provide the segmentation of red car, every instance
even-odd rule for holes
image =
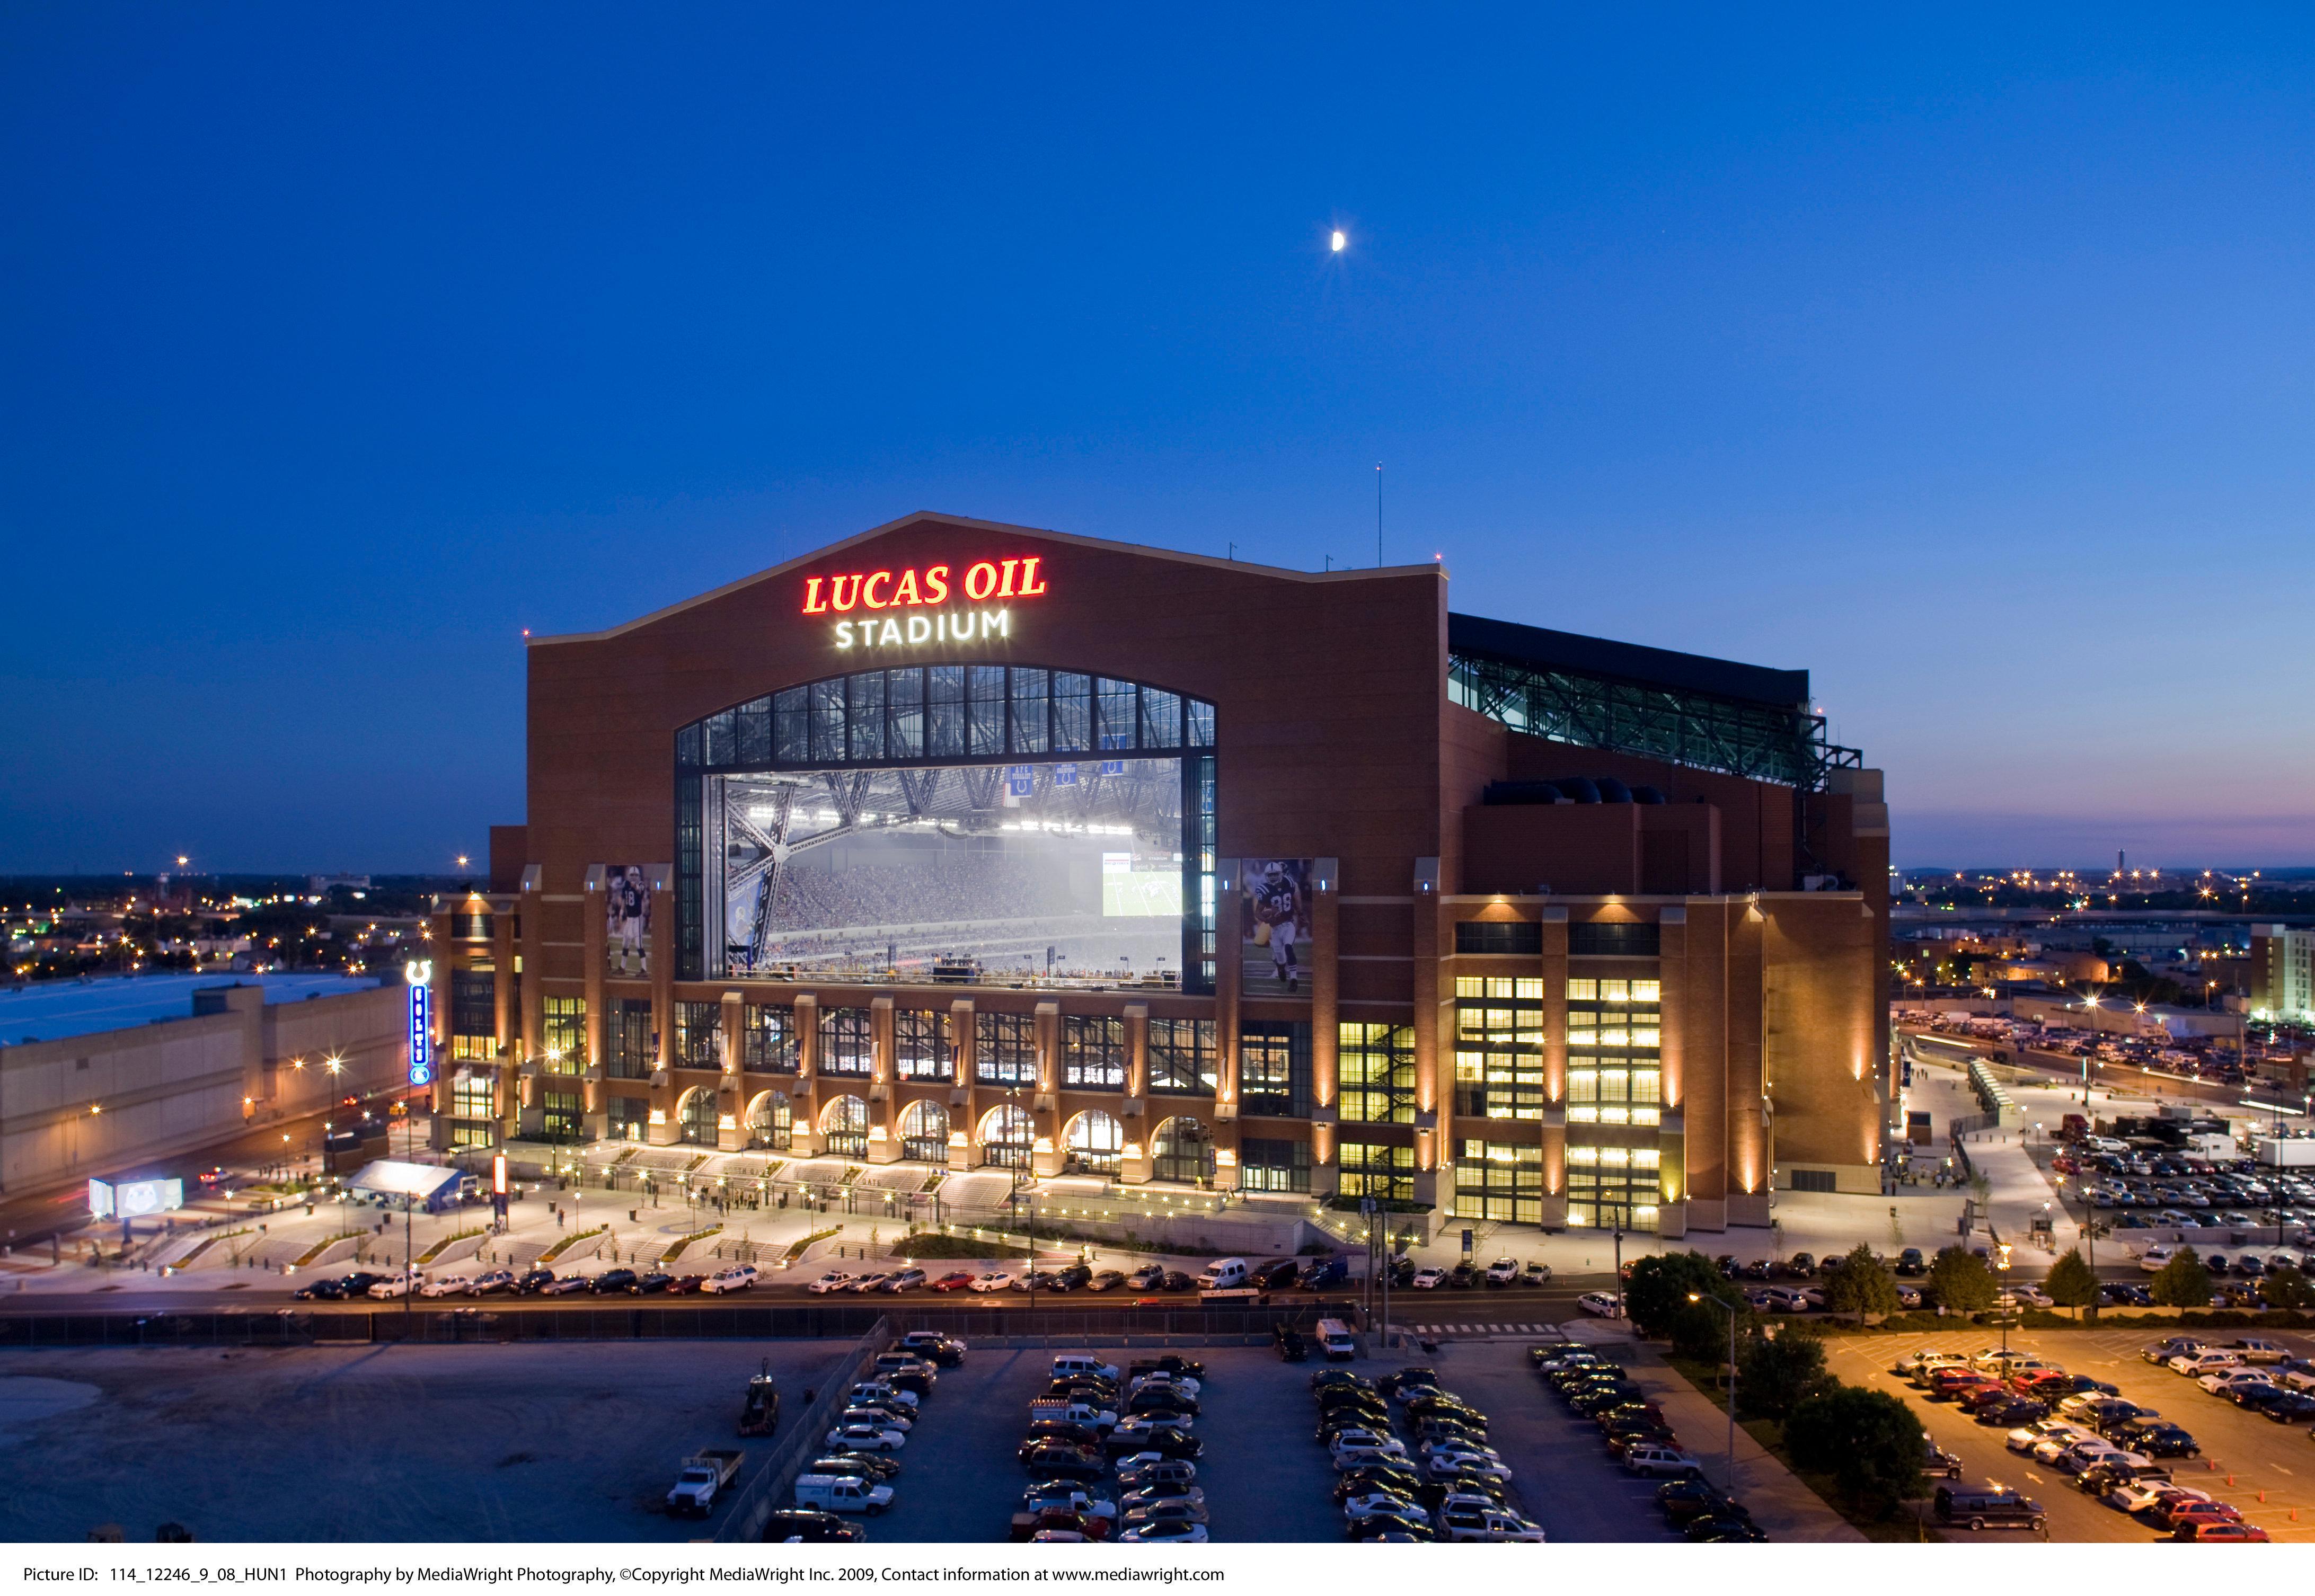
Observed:
[[[2271,1538],[2263,1529],[2240,1521],[2195,1521],[2184,1523],[2174,1532],[2174,1539],[2203,1542],[2242,1542],[2266,1543]]]
[[[944,1275],[931,1281],[928,1290],[936,1292],[951,1292],[969,1289],[975,1277],[968,1272],[959,1271]]]
[[[2241,1521],[2240,1511],[2224,1503],[2188,1501],[2173,1505],[2163,1516],[2164,1521],[2175,1530],[2188,1526]]]

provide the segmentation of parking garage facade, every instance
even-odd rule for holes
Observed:
[[[436,906],[437,1134],[446,1146],[608,1139],[1275,1194],[1522,1224],[1686,1231],[1765,1222],[1775,1185],[1875,1193],[1888,1110],[1886,820],[1877,773],[1824,740],[1803,672],[1771,670],[1452,614],[1441,565],[1310,574],[936,515],[916,515],[610,631],[530,643],[528,821],[493,829],[489,882]]]

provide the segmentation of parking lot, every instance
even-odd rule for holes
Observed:
[[[736,1341],[649,1344],[606,1343],[545,1347],[456,1346],[319,1347],[270,1351],[88,1349],[0,1354],[0,1448],[22,1460],[0,1502],[0,1540],[79,1541],[96,1525],[119,1524],[130,1541],[152,1541],[156,1525],[175,1521],[205,1542],[690,1541],[703,1533],[696,1520],[669,1520],[661,1509],[680,1458],[702,1447],[739,1448],[751,1454],[741,1484],[771,1442],[734,1438],[745,1383],[766,1357],[791,1398],[820,1378],[849,1343]]]
[[[1365,1358],[1348,1364],[1283,1364],[1265,1347],[1184,1348],[1206,1365],[1196,1430],[1205,1450],[1197,1465],[1214,1541],[1340,1541],[1344,1521],[1331,1495],[1334,1476],[1326,1450],[1312,1438],[1316,1422],[1308,1379],[1316,1367],[1348,1368],[1371,1377],[1402,1366],[1405,1357]],[[1002,1538],[1029,1477],[1015,1457],[1031,1397],[1044,1388],[1052,1353],[1048,1350],[974,1349],[962,1368],[945,1371],[902,1452],[894,1507],[868,1527],[874,1541],[986,1541]],[[1653,1504],[1653,1486],[1625,1475],[1608,1456],[1594,1429],[1564,1411],[1528,1370],[1524,1340],[1453,1343],[1428,1359],[1451,1388],[1491,1415],[1490,1439],[1516,1473],[1515,1494],[1553,1541],[1662,1540],[1669,1536]],[[1131,1354],[1114,1349],[1100,1354],[1115,1362]]]
[[[2140,1348],[2167,1337],[2167,1330],[2140,1329],[2011,1333],[2010,1348],[2036,1353],[2067,1370],[2115,1385],[2122,1396],[2187,1429],[2203,1447],[2203,1458],[2172,1462],[2175,1479],[2231,1503],[2277,1541],[2315,1541],[2315,1450],[2307,1427],[2277,1424],[2198,1388],[2194,1381],[2143,1361]],[[2005,1449],[2006,1428],[1981,1427],[1950,1404],[1931,1401],[1887,1370],[1900,1355],[1924,1349],[1974,1353],[2000,1344],[1999,1334],[1982,1330],[1920,1337],[1832,1336],[1826,1343],[1832,1370],[1842,1379],[1904,1396],[1938,1445],[1961,1457],[1965,1485],[1974,1487],[1991,1480],[2024,1493],[2044,1504],[2050,1539],[2061,1541],[2151,1541],[2162,1533],[2080,1492],[2071,1477]],[[1965,1541],[2017,1539],[2021,1531],[1947,1530],[1947,1538]],[[2303,1358],[2311,1352],[2311,1339],[2302,1335],[2272,1334]],[[2232,1332],[2204,1332],[2215,1343],[2231,1338]]]

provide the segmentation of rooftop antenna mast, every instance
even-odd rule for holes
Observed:
[[[1383,466],[1379,462],[1376,467],[1376,512],[1378,569],[1383,566],[1382,511]]]

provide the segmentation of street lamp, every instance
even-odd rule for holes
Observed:
[[[1734,1437],[1735,1432],[1734,1390],[1736,1377],[1736,1334],[1737,1315],[1734,1305],[1716,1297],[1692,1292],[1688,1294],[1690,1303],[1707,1303],[1725,1313],[1728,1320],[1728,1357],[1726,1373],[1727,1399],[1726,1472],[1726,1490],[1732,1497],[1735,1495],[1737,1488],[1734,1455]]]
[[[2015,1299],[2007,1282],[2011,1264],[2011,1244],[2000,1243],[1997,1267],[2002,1282],[1998,1299],[2002,1332],[2002,1352],[2006,1361],[2009,1325],[2015,1310]]]

